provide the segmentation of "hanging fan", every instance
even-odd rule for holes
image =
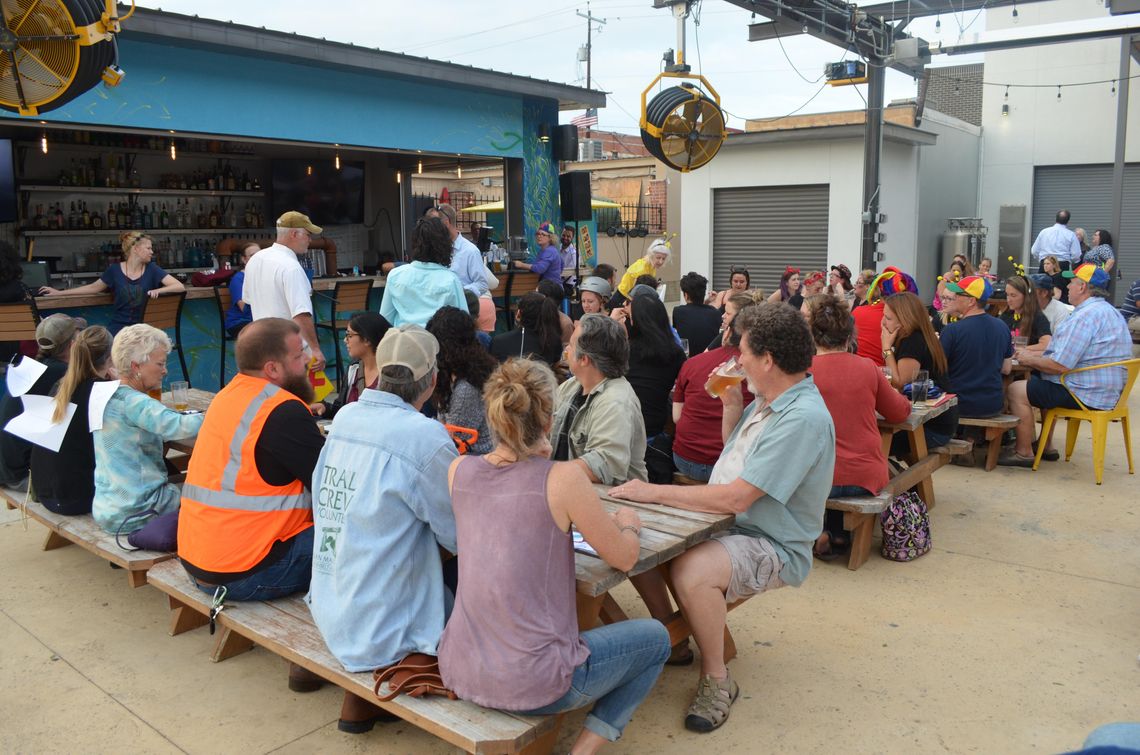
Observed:
[[[719,105],[719,95],[704,78],[683,73],[663,73],[656,78],[642,94],[641,134],[643,142],[651,154],[671,167],[687,173],[706,164],[717,154],[726,136],[725,119]],[[646,104],[646,93],[663,77],[698,79],[711,95],[707,95],[701,88],[688,81],[664,90]]]
[[[36,115],[63,105],[102,82],[110,86],[117,85],[124,74],[117,64],[117,47],[114,35],[120,31],[120,22],[134,13],[134,0],[130,11],[120,20],[115,0],[0,0],[0,108],[24,115]]]

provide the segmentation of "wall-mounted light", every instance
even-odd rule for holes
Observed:
[[[41,150],[43,154],[48,154],[48,142],[47,138],[46,131],[43,131],[41,137]]]
[[[551,128],[549,123],[539,123],[536,130],[538,141],[542,143],[548,143],[551,139]]]
[[[1008,104],[1002,104],[1001,115],[1008,118],[1010,110]]]
[[[396,180],[397,184],[402,184],[402,175],[401,171],[397,171],[396,174]]]

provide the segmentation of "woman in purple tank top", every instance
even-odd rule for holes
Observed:
[[[485,706],[536,715],[552,714],[594,705],[574,746],[573,753],[594,753],[608,741],[617,740],[638,706],[652,688],[671,650],[664,625],[651,619],[625,621],[580,633],[576,618],[574,553],[570,528],[575,527],[606,563],[625,572],[637,562],[641,521],[631,509],[623,509],[612,517],[606,513],[580,466],[573,462],[551,462],[550,438],[556,381],[547,364],[527,359],[512,359],[499,367],[484,385],[484,404],[496,446],[488,455],[460,457],[450,468],[449,479],[456,522],[461,589],[439,645],[439,661],[444,682],[461,697]]]

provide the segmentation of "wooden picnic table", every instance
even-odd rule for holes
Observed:
[[[938,454],[930,454],[926,442],[923,425],[957,405],[957,398],[953,397],[934,407],[930,402],[923,405],[913,406],[910,414],[903,422],[892,424],[880,418],[878,424],[881,434],[884,455],[889,455],[891,442],[895,433],[901,432],[905,433],[908,441],[908,450],[905,459],[910,468],[903,473],[914,478],[921,498],[926,502],[928,509],[933,509],[935,502],[932,473],[944,464],[944,458]]]

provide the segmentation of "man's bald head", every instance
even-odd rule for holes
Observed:
[[[239,333],[235,346],[235,354],[238,370],[248,374],[260,374],[265,364],[271,361],[285,362],[288,357],[287,337],[292,334],[300,334],[300,327],[295,321],[278,318],[264,318],[252,322]]]

